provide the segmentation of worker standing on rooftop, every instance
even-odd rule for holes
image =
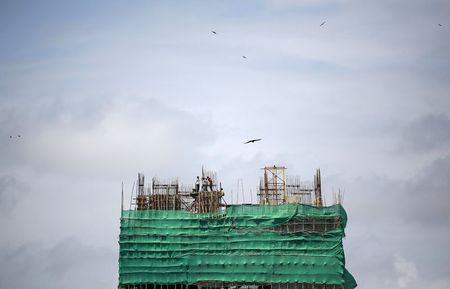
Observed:
[[[197,178],[197,179],[195,183],[195,192],[199,192],[200,190],[200,179],[198,175]]]
[[[208,187],[208,182],[206,178],[204,177],[202,177],[202,191],[207,191]]]
[[[206,181],[207,179],[207,184],[209,187],[211,192],[212,190],[213,192],[213,182],[210,176],[207,176]]]

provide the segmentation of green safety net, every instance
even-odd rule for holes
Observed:
[[[201,214],[184,211],[162,210],[132,210],[122,211],[120,236],[119,279],[120,285],[133,284],[190,284],[209,281],[244,283],[307,283],[343,285],[347,289],[357,287],[353,277],[345,268],[345,261],[342,240],[347,219],[346,213],[341,205],[321,207],[299,204],[286,204],[284,205],[233,205],[221,211]],[[339,217],[341,225],[336,229],[324,232],[281,232],[273,229],[295,218],[332,218]]]

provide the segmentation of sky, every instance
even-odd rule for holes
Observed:
[[[332,192],[341,189],[349,218],[344,241],[347,268],[355,276],[360,288],[417,288],[446,289],[450,288],[450,115],[450,1],[263,0],[259,1],[10,1],[0,0],[0,187],[0,288],[116,288],[118,280],[118,240],[122,181],[127,205],[138,172],[143,172],[149,183],[152,177],[177,178],[184,184],[193,184],[202,167],[216,171],[231,203],[231,190],[236,194],[238,179],[243,181],[245,194],[238,202],[254,200],[262,166],[285,165],[289,175],[312,181],[315,168],[321,168],[326,204],[332,204]],[[249,138],[263,138],[261,142],[243,146]]]

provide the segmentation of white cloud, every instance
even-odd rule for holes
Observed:
[[[406,287],[410,288],[415,285],[419,279],[418,271],[414,262],[410,261],[408,261],[402,257],[398,255],[395,256],[394,264],[394,268],[397,275],[397,284],[398,284],[400,288],[406,288]]]
[[[88,174],[107,175],[119,175],[130,169],[135,170],[145,168],[150,164],[152,168],[158,168],[162,171],[166,171],[176,162],[189,163],[199,158],[200,148],[214,140],[215,132],[209,124],[198,119],[192,114],[163,105],[156,100],[128,98],[120,100],[113,100],[94,123],[87,127],[78,127],[71,116],[68,120],[57,118],[51,118],[47,121],[39,124],[37,129],[30,129],[15,143],[9,143],[7,148],[10,152],[9,163],[20,164],[41,171],[64,172],[68,174],[84,175]],[[89,101],[84,104],[89,106]]]

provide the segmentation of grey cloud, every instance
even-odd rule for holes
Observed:
[[[104,115],[105,110],[110,106],[113,101],[113,97],[100,97],[96,96],[91,93],[80,95],[73,94],[62,97],[58,94],[38,90],[23,96],[12,95],[2,101],[0,108],[0,119],[1,131],[6,135],[10,134],[15,135],[19,133],[25,136],[37,132],[47,125],[57,123],[76,128],[89,128],[95,125]]]
[[[403,199],[408,201],[405,210],[407,212],[406,221],[415,220],[425,226],[435,226],[435,225],[447,227],[450,216],[450,155],[436,160],[427,166],[405,184],[402,196],[398,201]],[[450,229],[446,229],[450,232]]]
[[[361,287],[368,288],[376,288],[380,283],[380,279],[384,288],[402,288],[405,283],[409,283],[409,288],[420,288],[427,285],[433,288],[442,288],[442,284],[448,279],[448,266],[450,250],[446,244],[450,236],[450,229],[447,222],[450,218],[450,198],[449,194],[450,182],[448,175],[450,168],[450,155],[434,160],[407,178],[399,178],[394,176],[362,177],[353,180],[349,183],[341,182],[345,187],[347,192],[344,204],[349,215],[346,245],[349,268],[358,276]],[[434,285],[430,285],[430,280],[435,280]]]
[[[74,237],[69,237],[58,242],[50,246],[47,244],[32,242],[21,245],[7,245],[3,244],[0,253],[0,261],[8,266],[2,266],[0,273],[0,288],[44,288],[55,289],[72,287],[87,288],[114,288],[117,280],[116,266],[118,257],[116,252],[110,249],[98,248],[82,242],[78,239]]]
[[[402,142],[399,148],[409,152],[416,152],[420,153],[434,151],[432,150],[444,148],[448,151],[450,147],[450,118],[445,114],[431,114],[419,118],[407,125],[401,135]]]
[[[27,194],[27,186],[17,179],[14,175],[4,174],[0,176],[0,214],[7,214],[13,210],[19,201],[21,197]]]
[[[405,224],[412,224],[416,226],[425,226],[430,227],[437,226],[448,231],[446,220],[450,219],[450,193],[449,195],[450,181],[449,175],[450,167],[450,155],[436,159],[406,178],[400,178],[393,176],[383,175],[367,177],[360,177],[348,182],[341,179],[333,182],[340,182],[349,193],[346,199],[354,213],[358,215],[364,215],[363,222],[369,217],[376,218],[379,223],[389,223],[393,221]],[[358,219],[353,221],[358,222]]]

